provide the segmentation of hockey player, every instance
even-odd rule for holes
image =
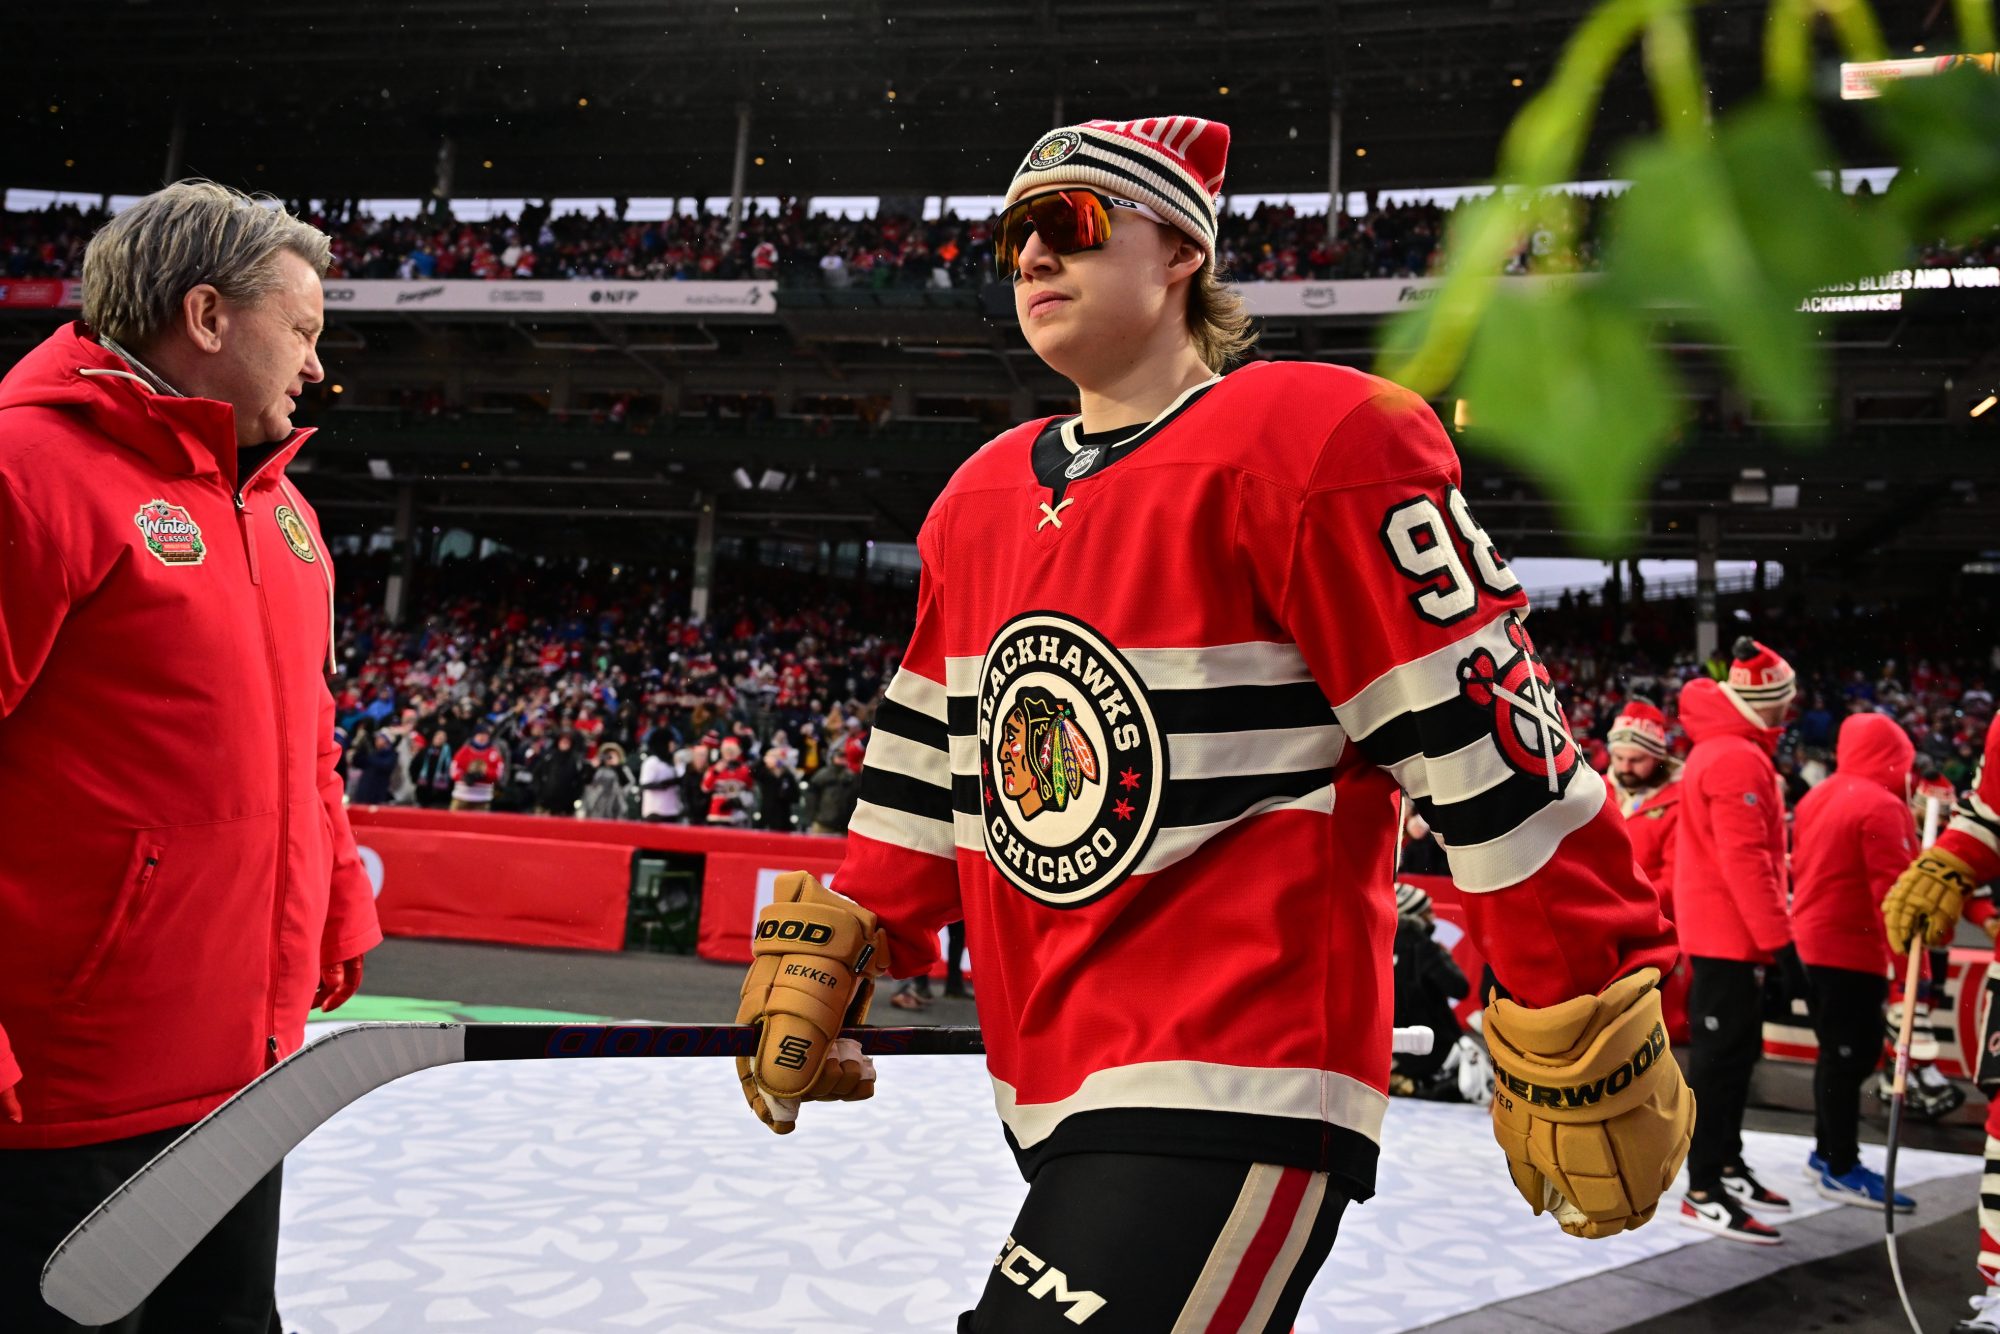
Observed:
[[[1611,788],[1625,819],[1636,863],[1658,890],[1671,916],[1672,856],[1680,807],[1679,764],[1669,749],[1666,717],[1652,701],[1635,696],[1618,712],[1607,735]],[[1678,1044],[1688,1041],[1686,1006],[1692,971],[1684,954],[1675,963],[1662,984],[1663,1013],[1670,1039]]]
[[[1246,318],[1212,263],[1228,129],[1190,116],[1070,125],[1042,135],[1016,171],[994,238],[1029,345],[1078,389],[1082,412],[1008,430],[957,470],[921,528],[917,626],[877,716],[836,895],[795,874],[762,914],[740,1015],[764,1030],[742,1079],[752,1110],[780,1134],[794,1128],[799,1098],[867,1096],[873,1073],[831,1036],[863,1015],[876,975],[913,975],[936,961],[938,928],[962,916],[979,948],[979,1007],[999,1114],[1030,1189],[965,1331],[1286,1330],[1349,1202],[1371,1195],[1390,1064],[1392,891],[1399,783],[1444,842],[1475,938],[1505,988],[1484,1016],[1499,1083],[1493,1122],[1517,1189],[1574,1235],[1607,1236],[1646,1222],[1684,1154],[1694,1109],[1662,1031],[1656,982],[1675,950],[1655,892],[1636,871],[1620,817],[1571,736],[1524,625],[1521,585],[1469,511],[1451,444],[1424,403],[1388,382],[1331,365],[1262,363],[1220,373],[1247,346]]]
[[[1933,846],[1921,852],[1891,887],[1882,909],[1890,943],[1896,953],[1906,955],[1907,949],[1949,944],[1962,912],[1993,937],[2000,933],[2000,920],[1987,887],[2000,875],[2000,726],[1989,726],[1981,763],[1971,790],[1956,804],[1947,827]],[[1995,1334],[2000,1331],[2000,1210],[1989,1206],[1990,1195],[1982,1194],[1978,1214],[1981,1234],[1977,1264],[1987,1290],[1972,1299],[1973,1316],[1955,1326],[1955,1334]],[[1991,1100],[1986,1121],[1985,1170],[1988,1177],[2000,1173],[2000,1098]],[[2000,1006],[1989,1017],[1984,1045],[1992,1043],[2000,1029]]]

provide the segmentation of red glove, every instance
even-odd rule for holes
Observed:
[[[363,956],[356,956],[328,966],[321,973],[313,1007],[323,1013],[328,1013],[336,1009],[354,995],[361,983],[363,974]]]

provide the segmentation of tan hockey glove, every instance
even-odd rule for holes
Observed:
[[[886,963],[886,938],[874,914],[821,886],[811,874],[796,871],[776,878],[773,903],[761,910],[753,943],[753,962],[742,987],[736,1021],[761,1026],[756,1056],[736,1059],[740,1082],[751,1110],[775,1132],[784,1135],[794,1129],[798,1102],[809,1100],[860,1100],[873,1096],[874,1068],[853,1041],[837,1039],[840,1028],[864,1021],[875,982]]]
[[[1602,995],[1579,997],[1552,1007],[1534,1009],[1496,998],[1485,1009],[1485,1033],[1496,1072],[1493,1123],[1516,1186],[1537,1214],[1552,1209],[1564,1231],[1583,1237],[1608,1237],[1648,1221],[1689,1150],[1695,1102],[1671,1053],[1663,1023],[1657,969],[1647,968],[1612,984]]]
[[[1898,878],[1884,899],[1882,910],[1890,942],[1896,953],[1904,953],[1921,928],[1925,943],[1932,946],[1946,945],[1954,933],[1965,901],[1978,886],[1972,867],[1955,855],[1934,846],[1924,851]]]

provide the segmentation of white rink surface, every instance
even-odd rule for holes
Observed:
[[[729,1060],[584,1060],[465,1065],[423,1072],[374,1093],[321,1128],[288,1159],[277,1289],[286,1330],[331,1334],[428,1328],[513,1331],[815,1331],[819,1334],[938,1334],[973,1304],[1025,1191],[1002,1139],[980,1057],[885,1058],[880,1092],[869,1104],[806,1106],[799,1132],[780,1140],[755,1121],[743,1104]],[[1377,1197],[1347,1211],[1332,1258],[1312,1287],[1297,1333],[1388,1334],[1612,1269],[1689,1244],[1727,1247],[1666,1219],[1609,1241],[1583,1242],[1532,1216],[1510,1185],[1483,1110],[1397,1100],[1389,1111]],[[1839,1207],[1806,1193],[1797,1171],[1811,1145],[1795,1136],[1752,1134],[1747,1147],[1754,1169],[1806,1214]],[[1980,1171],[1971,1155],[1904,1151],[1898,1174],[1907,1183]]]

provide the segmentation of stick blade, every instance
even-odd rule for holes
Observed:
[[[344,1028],[316,1039],[258,1078],[171,1143],[94,1209],[57,1247],[44,1267],[40,1290],[48,1305],[87,1327],[122,1319],[147,1298],[244,1195],[318,1126],[371,1090],[418,1070],[459,1061],[464,1057],[464,1028],[454,1024],[382,1024]]]

